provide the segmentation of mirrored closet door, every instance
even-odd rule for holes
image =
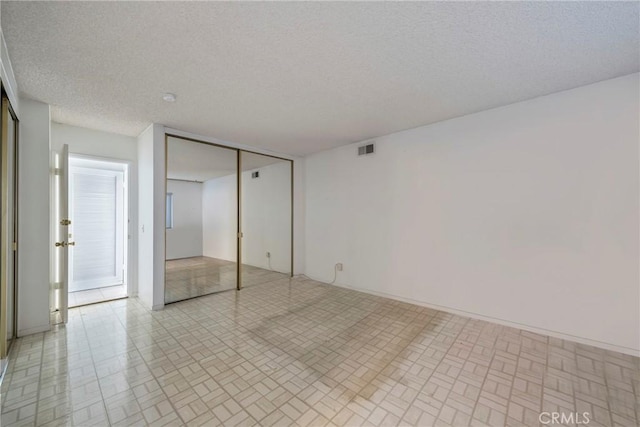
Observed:
[[[282,158],[254,153],[172,135],[166,135],[166,208],[165,245],[165,304],[218,292],[271,283],[291,278],[293,269],[292,239],[293,235],[293,161]]]
[[[241,186],[240,190],[241,200],[241,230],[242,234],[241,245],[241,287],[247,287],[291,278],[292,268],[292,161],[270,156],[241,151]]]
[[[227,290],[237,289],[237,215],[238,211],[237,188],[237,172],[238,154],[236,150],[176,137],[166,137],[167,157],[166,195],[165,304]]]
[[[17,253],[17,169],[18,120],[7,98],[3,91],[1,103],[1,152],[0,171],[1,183],[0,187],[1,201],[0,242],[0,359],[5,359],[16,334],[16,303]]]

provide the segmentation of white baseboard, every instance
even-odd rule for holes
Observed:
[[[161,310],[163,309],[165,305],[164,302],[163,302],[159,304],[153,304],[149,301],[147,301],[141,298],[139,294],[137,294],[133,296],[130,296],[130,298],[137,298],[143,306],[145,309],[154,311]]]
[[[43,332],[46,332],[51,330],[51,325],[49,324],[45,324],[47,325],[43,325],[35,327],[19,330],[18,329],[17,335],[19,338],[25,336]]]
[[[493,317],[439,305],[402,297],[391,294],[351,286],[339,283],[331,285],[391,299],[454,314],[475,319],[482,320],[539,334],[588,345],[637,357],[640,357],[640,349],[635,349],[572,335],[563,333],[558,331],[550,330]],[[327,284],[321,280],[307,275],[311,279]]]

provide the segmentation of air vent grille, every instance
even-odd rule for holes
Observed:
[[[373,154],[375,150],[374,145],[373,143],[361,146],[358,147],[358,156]]]

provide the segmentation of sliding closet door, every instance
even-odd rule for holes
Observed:
[[[1,183],[0,189],[1,197],[0,249],[0,357],[5,358],[15,336],[16,328],[16,305],[17,225],[17,142],[18,122],[7,98],[3,95],[1,108],[2,112],[1,153],[0,169]]]
[[[246,287],[290,278],[292,273],[292,162],[274,157],[241,151],[241,213],[240,217],[242,238],[241,243],[241,286]]]
[[[238,150],[180,138],[167,136],[166,214],[166,257],[165,302],[168,303],[237,288],[237,218],[238,214],[237,183]]]

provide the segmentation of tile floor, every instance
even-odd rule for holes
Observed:
[[[74,307],[122,298],[127,296],[126,286],[122,285],[117,285],[115,286],[111,286],[81,291],[70,292],[68,298],[69,308]]]
[[[193,257],[166,261],[165,296],[165,302],[169,303],[195,297],[238,288],[236,280],[237,275],[235,262],[208,257]],[[289,275],[248,265],[243,265],[242,273],[242,280],[243,288],[276,280],[289,278]]]
[[[2,426],[27,425],[135,426],[140,425],[228,425],[297,425],[310,426],[337,425],[502,426],[539,425],[539,412],[589,413],[590,426],[637,426],[640,419],[640,360],[630,356],[335,287],[302,278],[279,280],[233,292],[225,292],[173,304],[161,311],[149,312],[134,298],[71,309],[67,326],[19,339],[11,355],[11,363],[2,386]]]

